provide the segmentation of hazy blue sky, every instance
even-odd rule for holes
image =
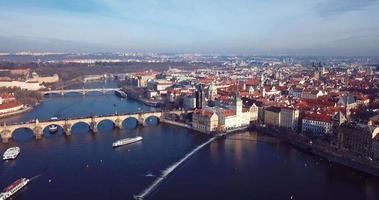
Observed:
[[[123,51],[156,52],[189,52],[212,53],[253,54],[297,54],[320,55],[379,55],[379,0],[244,0],[0,0],[0,51],[18,51],[22,50],[43,51],[74,52]]]

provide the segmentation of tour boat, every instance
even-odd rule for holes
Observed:
[[[0,194],[0,200],[5,200],[9,198],[22,188],[27,185],[30,180],[26,178],[22,178],[17,180],[10,185],[5,188]]]
[[[54,133],[57,132],[58,128],[58,126],[56,125],[49,125],[49,127],[48,128],[50,133]]]
[[[4,153],[3,156],[3,160],[7,160],[14,159],[18,156],[20,152],[20,148],[18,147],[10,147],[12,148],[8,148]]]
[[[118,147],[124,145],[125,145],[136,142],[141,141],[143,138],[139,136],[138,137],[132,138],[127,138],[119,140],[113,143],[112,146],[113,148]]]

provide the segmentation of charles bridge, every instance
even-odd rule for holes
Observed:
[[[163,120],[166,115],[174,115],[179,116],[185,113],[184,111],[176,110],[174,111],[164,111],[166,112],[159,111],[145,112],[141,112],[122,114],[118,114],[102,116],[92,116],[88,117],[72,118],[53,120],[49,120],[41,121],[37,119],[33,121],[24,123],[14,124],[8,124],[4,123],[4,125],[0,127],[0,132],[3,143],[7,143],[13,136],[13,133],[18,129],[23,128],[32,130],[34,135],[36,139],[41,139],[43,136],[43,130],[51,125],[61,126],[63,130],[66,135],[71,135],[71,130],[74,125],[78,123],[83,123],[87,124],[92,132],[97,132],[97,126],[103,121],[108,120],[113,122],[114,128],[122,129],[124,121],[130,118],[137,120],[138,124],[142,125],[146,125],[151,117],[157,118],[158,120],[162,119]]]

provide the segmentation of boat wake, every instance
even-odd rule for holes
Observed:
[[[30,177],[30,181],[32,181],[37,178],[41,176],[43,174],[39,174],[35,176],[34,175],[31,179]]]
[[[216,139],[216,137],[213,137],[206,142],[200,145],[187,154],[181,159],[163,171],[162,172],[161,176],[160,176],[148,187],[141,193],[137,195],[134,195],[134,198],[140,200],[144,199],[146,197],[171,173],[178,167],[188,159],[194,154],[202,148],[210,143]]]

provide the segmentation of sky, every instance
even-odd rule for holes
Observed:
[[[379,0],[219,0],[0,0],[0,52],[30,51],[69,52],[145,52],[168,53],[199,53],[245,55],[288,55],[379,56]]]

